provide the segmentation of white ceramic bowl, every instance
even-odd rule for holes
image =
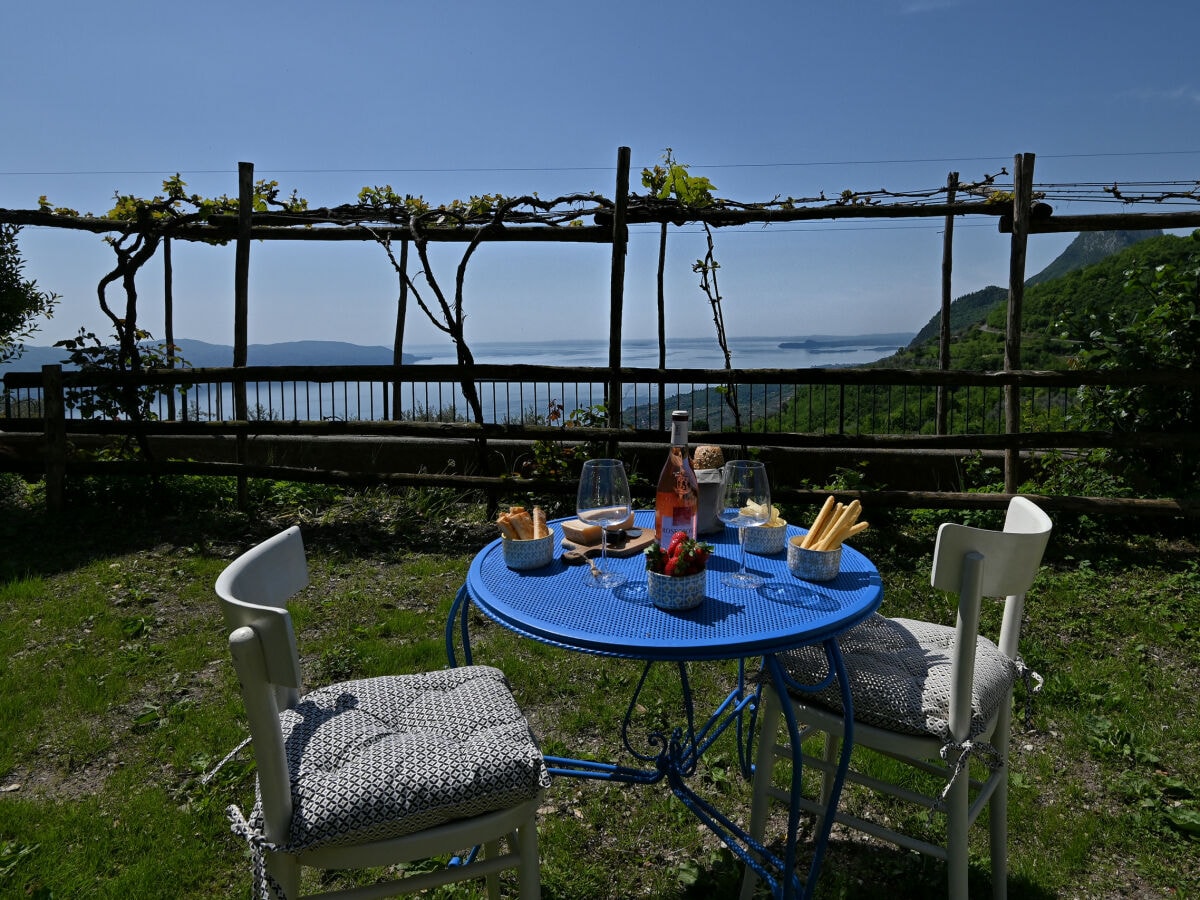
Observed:
[[[745,529],[745,547],[748,552],[760,555],[772,555],[784,552],[786,543],[787,531],[786,522],[780,520],[780,525],[765,525],[753,526]]]
[[[823,551],[804,549],[794,542],[789,542],[787,548],[787,565],[792,574],[801,579],[813,582],[821,582],[833,580],[839,574],[842,551],[841,546],[833,550]]]
[[[512,540],[502,537],[502,546],[505,563],[510,568],[516,570],[536,569],[547,565],[554,559],[554,535],[551,533],[543,537],[527,540]]]

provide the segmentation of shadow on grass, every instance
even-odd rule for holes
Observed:
[[[279,503],[252,499],[246,511],[237,509],[236,485],[230,480],[206,479],[200,489],[192,485],[155,485],[145,479],[86,481],[66,496],[66,510],[56,514],[46,511],[41,500],[17,502],[0,496],[0,539],[7,550],[0,560],[0,578],[7,580],[71,571],[96,560],[146,551],[165,544],[191,548],[202,554],[226,559],[295,523],[303,528],[306,546],[336,556],[390,555],[414,551],[472,555],[497,535],[493,525],[446,515],[432,515],[405,502],[402,495],[369,494],[335,496],[329,491],[298,492],[294,502]]]
[[[843,898],[847,900],[928,900],[947,896],[946,867],[941,861],[890,845],[834,840],[830,843],[813,898]],[[730,851],[722,851],[717,859],[701,869],[695,882],[682,888],[679,896],[685,900],[710,900],[714,898],[734,898],[739,895],[743,874],[743,866]],[[1058,894],[1011,873],[1008,882],[1008,896],[1017,900],[1053,900]],[[992,895],[990,873],[972,864],[969,874],[969,895],[983,897]],[[760,882],[753,896],[757,899],[771,897],[767,886]],[[805,858],[801,871],[806,874],[808,862]]]

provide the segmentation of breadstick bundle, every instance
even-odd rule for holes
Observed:
[[[861,503],[856,499],[847,504],[836,502],[831,494],[826,500],[807,534],[797,540],[802,549],[821,551],[830,551],[839,548],[844,541],[860,533],[870,527],[867,521],[858,522],[861,511]]]
[[[498,516],[497,523],[503,537],[509,540],[529,540],[548,536],[549,532],[544,512],[540,506],[535,506],[531,513],[522,506],[510,506],[509,511]]]

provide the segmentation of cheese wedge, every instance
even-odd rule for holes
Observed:
[[[564,521],[561,525],[562,532],[565,539],[574,543],[587,546],[598,545],[601,541],[601,526],[586,523],[578,519]],[[632,513],[623,523],[607,527],[610,533],[627,529],[634,527],[634,517]]]
[[[576,519],[562,522],[561,528],[564,538],[576,544],[587,545],[599,544],[601,540],[601,528],[597,525],[589,525]]]

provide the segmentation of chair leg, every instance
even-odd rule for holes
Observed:
[[[275,881],[286,898],[296,898],[300,896],[300,872],[301,868],[294,855],[266,851],[265,856],[265,866],[268,877]]]
[[[993,900],[1007,900],[1007,807],[1008,803],[1007,760],[1005,760],[1005,769],[998,774],[1002,780],[989,800],[990,847],[993,891]]]
[[[491,873],[486,876],[486,883],[489,900],[500,900],[500,890],[499,877],[497,873]],[[489,859],[493,859],[497,858],[501,855],[499,841],[495,840],[483,843],[484,858]]]
[[[516,842],[515,850],[519,853],[520,859],[518,870],[520,900],[540,900],[540,865],[536,819],[531,817],[514,835]]]
[[[1012,705],[1011,692],[1007,703],[1001,706],[994,735],[994,744],[1000,756],[1000,768],[989,776],[999,780],[988,803],[989,826],[989,838],[994,900],[1007,900],[1007,836],[1008,785]]]
[[[836,775],[836,767],[840,754],[841,738],[831,732],[825,732],[824,761],[828,766],[822,774],[820,801],[822,808],[826,809],[832,792]],[[823,813],[818,819],[818,827],[821,823]]]
[[[774,749],[777,738],[782,712],[778,695],[770,686],[765,686],[762,691],[763,705],[760,711],[758,743],[755,758],[750,817],[748,832],[753,839],[762,843],[770,799],[768,792],[772,781],[775,756]],[[739,900],[749,900],[753,895],[757,877],[753,869],[747,866],[744,873]]]
[[[954,782],[946,799],[947,834],[948,892],[949,900],[968,900],[968,825],[967,821],[969,794],[969,770],[963,770]],[[954,761],[949,761],[952,768]]]

